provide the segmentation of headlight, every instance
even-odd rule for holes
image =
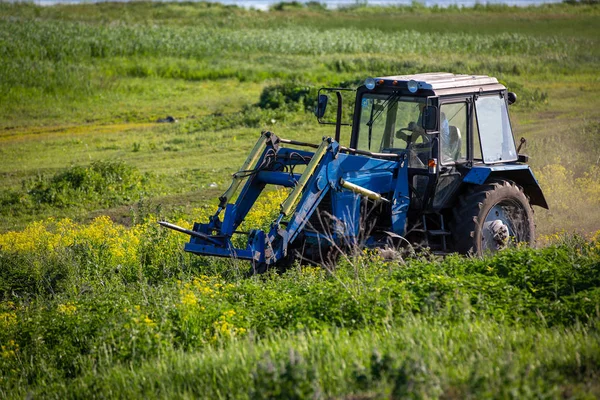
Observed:
[[[407,84],[407,85],[409,92],[414,93],[416,93],[418,89],[418,84],[416,81],[412,80],[410,80]]]
[[[374,78],[370,77],[365,80],[365,84],[366,88],[370,90],[374,89],[375,85],[376,82],[375,82]]]

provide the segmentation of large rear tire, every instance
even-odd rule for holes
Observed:
[[[459,253],[476,255],[480,256],[486,253],[492,253],[507,247],[522,243],[533,245],[535,237],[535,227],[533,219],[533,212],[527,197],[521,188],[511,181],[492,181],[480,186],[475,186],[459,199],[458,205],[454,210],[452,229],[455,248]]]

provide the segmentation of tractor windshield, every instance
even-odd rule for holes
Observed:
[[[426,98],[402,97],[395,95],[373,94],[369,93],[362,96],[360,112],[360,125],[358,131],[357,149],[375,152],[387,152],[400,151],[409,148],[411,144],[424,143],[426,136],[421,126],[421,113],[426,103]]]

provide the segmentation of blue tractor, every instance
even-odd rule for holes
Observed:
[[[347,147],[340,143],[342,108],[342,89],[323,88],[319,92],[315,114],[321,123],[330,99],[337,99],[334,137],[325,137],[317,144],[284,139],[270,132],[263,132],[230,186],[222,196],[216,212],[207,223],[195,223],[192,231],[161,221],[164,226],[191,235],[184,250],[201,255],[234,258],[251,261],[251,273],[262,273],[268,269],[286,267],[293,259],[316,263],[330,262],[338,253],[358,249],[416,244],[441,253],[455,252],[478,255],[499,250],[517,243],[533,243],[535,236],[532,205],[548,208],[545,198],[527,162],[527,156],[518,153],[509,118],[508,106],[517,98],[493,77],[439,73],[425,73],[413,75],[369,78],[356,91],[350,142]],[[289,188],[289,196],[280,206],[278,217],[272,222],[268,230],[249,230],[246,248],[235,248],[231,239],[267,184]]]

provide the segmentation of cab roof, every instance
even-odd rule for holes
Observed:
[[[383,85],[396,85],[403,86],[412,80],[418,83],[418,90],[427,90],[432,91],[437,95],[443,95],[463,93],[483,91],[493,91],[506,90],[505,86],[501,85],[496,78],[484,75],[476,75],[456,74],[444,72],[437,72],[433,73],[424,73],[408,75],[388,76],[375,78],[376,82],[382,82]]]

